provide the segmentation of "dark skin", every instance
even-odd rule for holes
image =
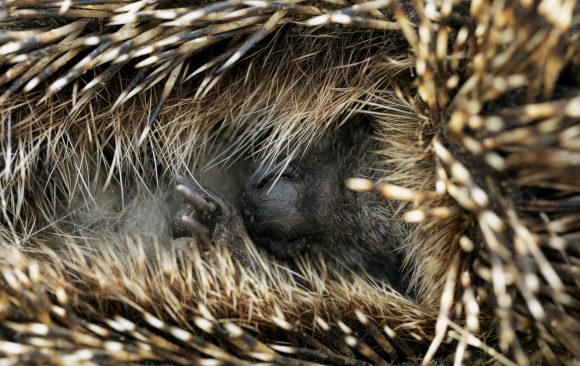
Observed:
[[[240,232],[245,230],[254,243],[279,260],[286,260],[311,251],[320,251],[338,259],[342,264],[356,273],[365,273],[376,279],[391,283],[402,291],[406,291],[406,281],[401,271],[401,255],[398,251],[401,245],[400,220],[389,220],[390,203],[373,193],[357,193],[349,190],[344,186],[345,179],[363,173],[358,167],[368,160],[369,152],[372,148],[372,140],[366,132],[348,130],[333,140],[319,146],[301,159],[273,169],[260,171],[248,177],[241,190],[239,202],[226,202],[215,194],[211,197],[185,178],[178,176],[176,190],[183,198],[184,203],[176,212],[171,224],[174,238],[195,236],[203,243],[224,244],[243,262],[246,258],[240,250]]]

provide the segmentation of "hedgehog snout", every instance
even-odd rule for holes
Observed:
[[[276,257],[284,259],[301,253],[310,246],[310,242],[318,228],[318,221],[314,214],[317,201],[315,191],[309,183],[309,179],[295,167],[290,166],[282,171],[275,171],[253,177],[248,180],[244,186],[242,194],[242,198],[244,209],[242,213],[245,225],[252,240],[258,245],[264,248]]]

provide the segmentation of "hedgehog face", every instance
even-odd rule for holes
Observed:
[[[183,241],[192,236],[208,245],[225,245],[240,260],[250,264],[249,257],[243,253],[244,243],[242,238],[249,237],[254,244],[263,249],[276,259],[286,261],[299,255],[313,252],[322,253],[325,258],[336,258],[336,264],[350,272],[365,273],[377,279],[392,283],[402,283],[401,256],[400,250],[404,235],[401,223],[397,219],[384,220],[393,216],[393,210],[390,203],[376,193],[357,193],[346,188],[345,181],[350,177],[362,174],[373,174],[366,167],[376,165],[373,149],[373,139],[365,123],[359,123],[354,128],[342,129],[334,136],[327,136],[297,159],[281,156],[273,168],[257,168],[253,165],[241,183],[242,188],[232,197],[228,198],[209,184],[202,188],[182,177],[177,178],[177,189],[185,203],[176,210],[170,224],[174,241]],[[221,180],[229,180],[227,174]],[[400,289],[406,290],[403,284]]]

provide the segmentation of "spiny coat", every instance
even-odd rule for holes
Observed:
[[[0,3],[1,130],[0,149],[4,161],[0,189],[2,215],[0,273],[0,355],[10,364],[109,364],[155,362],[178,364],[304,364],[311,362],[342,365],[414,361],[494,359],[501,364],[561,363],[579,359],[580,325],[577,302],[579,295],[579,171],[580,74],[579,7],[576,1],[545,1],[401,2],[378,0],[352,4],[346,1],[228,1],[209,3],[146,1],[12,1]],[[378,183],[354,178],[347,183],[355,190],[376,190],[389,199],[401,199],[401,217],[414,226],[405,246],[407,265],[419,295],[413,299],[362,278],[348,280],[331,275],[322,258],[301,258],[297,274],[254,253],[263,264],[260,271],[241,268],[222,250],[174,252],[157,245],[147,253],[142,238],[158,229],[109,237],[83,237],[64,230],[69,224],[91,226],[78,206],[70,216],[59,215],[70,202],[92,203],[108,189],[127,194],[148,193],[155,200],[165,178],[246,151],[266,164],[284,153],[298,151],[338,128],[354,113],[367,114],[382,144],[379,155],[390,169]],[[126,227],[131,218],[151,207],[124,207],[111,225]],[[108,207],[103,216],[120,210]]]

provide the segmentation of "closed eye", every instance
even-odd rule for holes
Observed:
[[[301,174],[300,170],[296,167],[292,165],[287,165],[285,169],[281,172],[277,169],[273,169],[267,173],[264,177],[260,179],[256,187],[258,190],[263,188],[268,185],[273,185],[278,179],[297,180],[301,178]]]

